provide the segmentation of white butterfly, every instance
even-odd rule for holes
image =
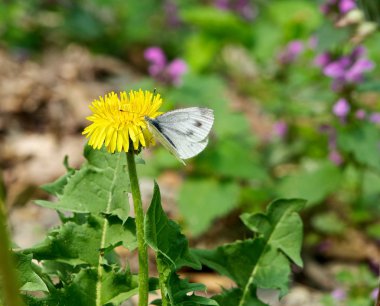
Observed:
[[[214,121],[214,117],[213,110],[206,108],[192,107],[190,108],[180,109],[164,113],[154,119],[146,116],[145,119],[149,130],[158,141],[167,149],[180,161],[184,164],[186,163],[182,160],[193,157],[200,153],[207,145],[208,141],[207,137],[210,131]]]

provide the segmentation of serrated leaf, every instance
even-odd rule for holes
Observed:
[[[128,272],[123,271],[117,268],[109,266],[101,266],[101,286],[98,285],[98,271],[94,268],[88,268],[82,269],[79,273],[75,275],[70,283],[62,285],[63,287],[50,292],[49,296],[42,298],[27,297],[28,305],[47,305],[84,305],[88,306],[103,305],[109,303],[112,305],[118,305],[123,301],[136,294],[137,292],[138,281],[137,276],[133,276]],[[123,299],[119,298],[123,295]]]
[[[16,270],[18,271],[20,286],[20,290],[29,291],[49,291],[46,285],[39,275],[35,271],[34,265],[32,262],[33,256],[31,255],[19,254],[15,254],[16,260]]]
[[[145,218],[145,237],[146,241],[151,248],[155,250],[156,253],[161,254],[164,259],[166,259],[166,263],[174,269],[178,269],[184,265],[197,269],[201,268],[199,261],[189,252],[188,243],[187,239],[180,231],[180,227],[173,221],[168,218],[162,208],[159,187],[155,181],[153,197]]]
[[[255,305],[248,301],[257,299],[256,292],[257,288],[270,289],[279,289],[282,296],[287,292],[290,270],[290,259],[299,265],[303,265],[299,254],[302,242],[302,223],[298,213],[305,206],[305,201],[299,200],[279,200],[270,204],[266,214],[244,214],[241,219],[250,229],[259,235],[255,238],[223,245],[213,250],[195,250],[193,251],[199,258],[202,263],[210,267],[221,274],[225,275],[234,280],[242,291],[241,297],[236,305],[242,306]]]
[[[222,183],[212,179],[199,179],[197,180],[188,180],[183,184],[178,201],[180,211],[187,224],[189,230],[195,235],[199,235],[207,229],[216,218],[224,215],[232,210],[236,207],[238,200],[240,188],[235,182],[227,183]]]
[[[120,219],[124,221],[128,218],[129,212],[129,203],[127,193],[129,189],[129,181],[128,174],[126,170],[126,156],[124,152],[111,154],[104,149],[100,150],[93,150],[90,146],[85,146],[84,156],[88,161],[82,165],[81,169],[70,175],[66,175],[61,179],[59,179],[54,187],[50,186],[48,189],[58,193],[58,202],[42,201],[35,201],[39,205],[55,209],[83,213],[101,213],[117,215]]]
[[[282,251],[298,266],[302,266],[302,260],[300,255],[303,233],[302,229],[303,229],[302,221],[298,213],[305,205],[307,201],[301,200],[293,199],[291,200],[278,200],[270,204],[267,210],[266,214],[259,213],[257,214],[250,214],[246,213],[241,216],[241,218],[245,225],[253,231],[261,234],[267,243],[273,247]]]
[[[116,245],[120,242],[126,247],[132,250],[136,247],[135,227],[134,220],[130,217],[124,224],[116,217],[107,219],[103,219],[89,215],[86,223],[82,224],[77,224],[71,221],[67,222],[60,227],[49,232],[47,238],[42,242],[31,248],[24,250],[23,253],[33,254],[33,258],[40,260],[53,260],[75,266],[81,264],[97,265],[99,260],[99,252]]]

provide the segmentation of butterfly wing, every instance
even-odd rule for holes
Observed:
[[[168,112],[154,119],[146,118],[149,127],[155,138],[163,144],[165,148],[169,150],[175,157],[183,163],[183,159],[188,159],[200,153],[207,145],[208,141],[207,137],[213,124],[214,118],[212,109],[194,107]]]
[[[214,117],[213,110],[206,108],[192,107],[190,108],[180,109],[168,112],[163,114],[159,116],[155,119],[163,130],[172,130],[174,133],[179,135],[191,142],[199,142],[204,140],[208,135],[210,131],[214,121]]]
[[[172,140],[166,135],[162,133],[162,130],[155,120],[150,118],[146,118],[145,120],[146,120],[148,128],[153,135],[153,137],[157,140],[170,152],[182,163],[185,165],[185,163],[181,158],[177,152],[177,149]]]

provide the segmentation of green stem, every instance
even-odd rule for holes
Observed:
[[[4,200],[0,197],[0,261],[0,272],[1,284],[3,293],[3,297],[5,305],[10,306],[17,306],[24,305],[22,301],[19,293],[19,289],[17,276],[14,269],[14,263],[10,251],[10,242],[8,234],[5,213]]]
[[[162,306],[169,306],[169,305],[166,294],[166,284],[167,278],[164,273],[164,267],[161,260],[157,257],[156,258],[157,268],[159,275],[159,283],[161,292]]]
[[[141,196],[135,162],[135,158],[133,150],[130,150],[127,154],[127,159],[130,182],[133,201],[134,205],[136,228],[138,247],[139,269],[139,306],[147,306],[148,304],[149,281],[148,258],[147,245],[145,241],[144,224],[144,214],[142,204]]]

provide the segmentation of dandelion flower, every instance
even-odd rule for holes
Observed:
[[[153,138],[147,127],[144,117],[154,118],[163,113],[157,111],[162,103],[161,95],[146,91],[140,91],[121,92],[119,96],[113,92],[94,100],[89,107],[93,113],[86,119],[92,122],[83,132],[89,140],[88,144],[95,149],[101,149],[104,144],[109,152],[122,151],[128,152],[131,144],[134,150],[138,150],[142,147],[146,147],[154,143]]]

